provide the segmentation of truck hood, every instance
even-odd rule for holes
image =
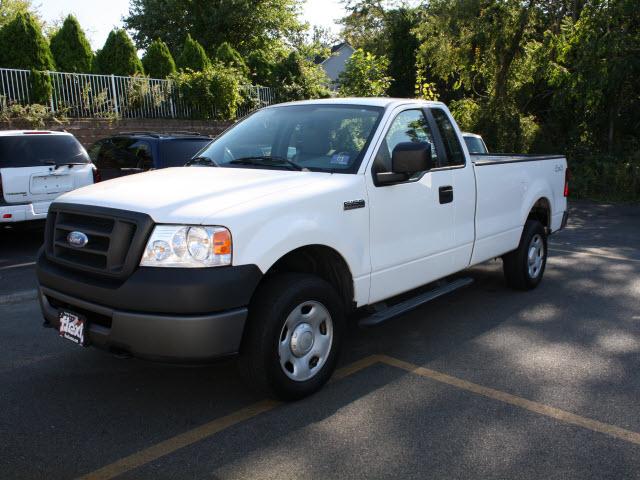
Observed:
[[[90,205],[147,213],[158,223],[202,223],[204,219],[223,210],[262,198],[276,195],[280,196],[293,189],[297,189],[328,179],[332,174],[320,172],[308,172],[239,168],[178,167],[125,176],[79,189],[63,195],[56,202]]]

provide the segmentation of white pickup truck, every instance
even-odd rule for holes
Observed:
[[[487,260],[502,256],[507,285],[520,289],[534,289],[542,279],[547,255],[547,236],[565,226],[567,218],[567,164],[563,156],[491,155],[470,157],[456,123],[443,103],[396,99],[353,99],[307,101],[273,106],[255,112],[210,143],[185,167],[160,170],[104,182],[63,195],[51,206],[37,268],[41,305],[46,324],[57,328],[60,335],[75,342],[148,359],[201,362],[239,353],[241,366],[252,382],[283,398],[299,398],[318,390],[332,374],[343,339],[347,318],[359,317],[361,325],[374,325],[466,284],[468,280],[440,281],[431,290],[412,291]]]

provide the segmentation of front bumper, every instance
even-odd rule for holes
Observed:
[[[0,223],[11,223],[27,221],[44,220],[46,219],[49,206],[50,206],[51,202],[38,202],[40,203],[16,204],[0,204]]]
[[[84,273],[68,270],[52,262],[41,252],[36,266],[39,283],[39,300],[45,321],[55,328],[59,327],[59,310],[64,309],[86,316],[88,326],[88,344],[104,349],[153,360],[175,362],[202,362],[238,352],[247,316],[247,305],[262,275],[258,268],[252,265],[201,269],[139,268],[126,280],[120,283],[97,279]]]

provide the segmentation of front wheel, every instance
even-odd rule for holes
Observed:
[[[537,287],[542,279],[546,265],[547,255],[547,237],[545,229],[539,221],[535,220],[528,220],[525,224],[519,245],[517,249],[503,256],[503,269],[507,285],[515,289],[522,290],[529,290]]]
[[[313,275],[291,273],[275,276],[260,287],[250,305],[247,329],[243,342],[240,361],[243,372],[251,384],[280,398],[289,400],[302,398],[319,390],[330,377],[335,368],[342,341],[345,323],[342,302],[332,286],[323,280]]]

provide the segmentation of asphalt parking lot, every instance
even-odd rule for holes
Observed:
[[[533,292],[515,292],[505,288],[499,260],[466,271],[476,283],[372,330],[352,329],[337,375],[318,395],[285,405],[262,398],[241,382],[233,361],[198,367],[179,367],[118,358],[60,340],[52,330],[43,328],[37,304],[30,295],[34,286],[33,262],[41,231],[0,231],[0,478],[155,478],[474,478],[563,479],[640,478],[640,206],[613,206],[578,203],[572,207],[569,228],[551,239],[551,254],[542,284]]]

